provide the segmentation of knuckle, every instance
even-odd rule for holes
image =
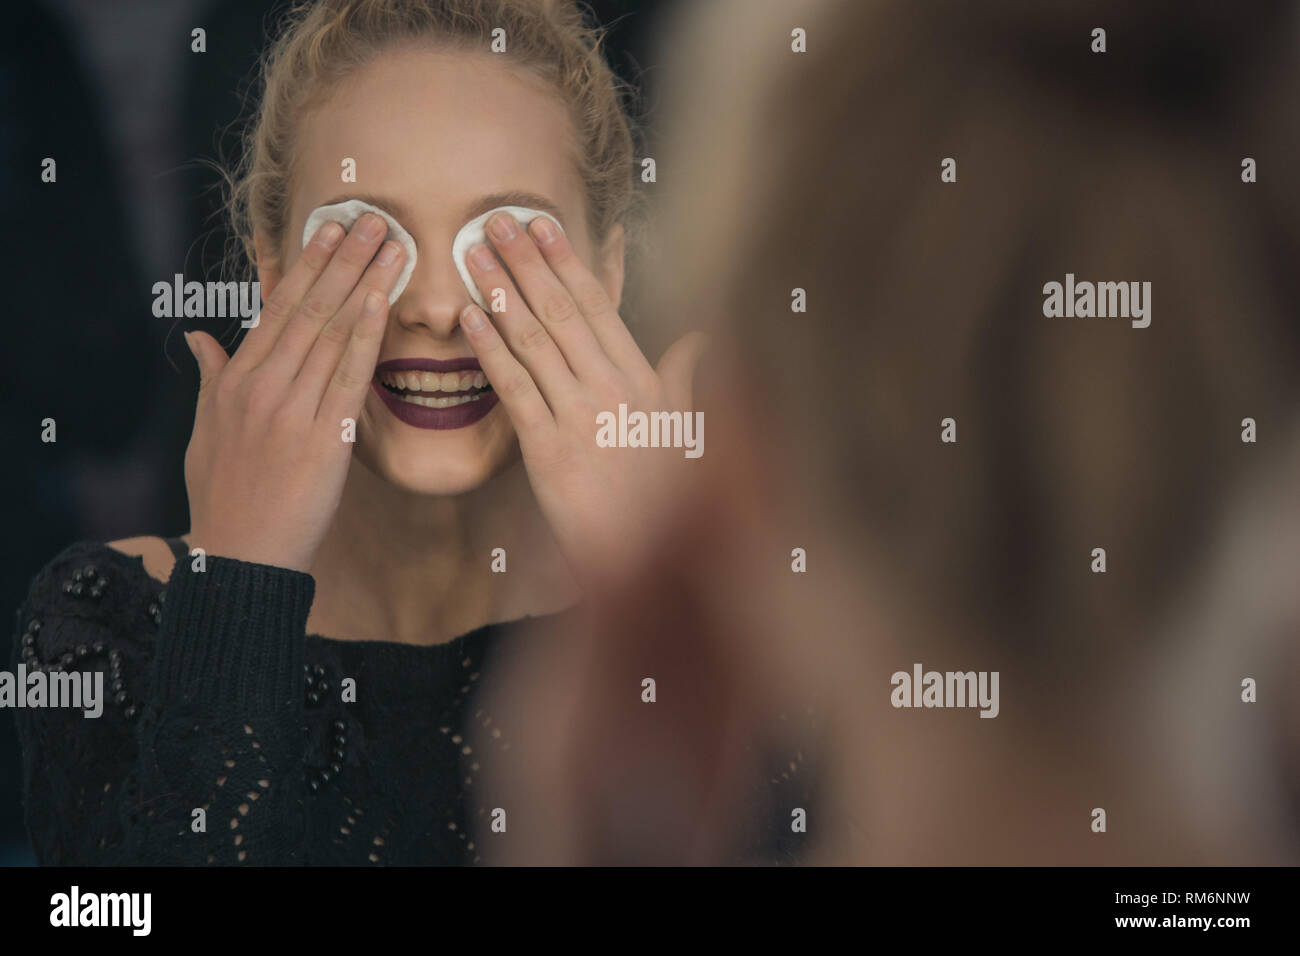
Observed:
[[[605,411],[609,403],[605,401],[598,401],[594,395],[584,391],[571,399],[571,410],[582,421],[589,421],[594,419],[598,412]]]
[[[304,300],[299,313],[310,320],[324,320],[333,314],[333,310],[325,298],[315,293],[310,295]]]
[[[579,308],[587,315],[596,315],[605,311],[610,306],[610,301],[602,288],[598,286],[594,288],[585,288],[577,294]]]
[[[535,351],[550,342],[550,336],[542,325],[534,322],[521,331],[518,341],[521,351]]]
[[[508,374],[501,386],[501,391],[513,397],[517,397],[525,394],[532,389],[533,385],[531,378],[526,371],[521,368]]]
[[[273,323],[278,323],[284,320],[292,311],[292,304],[289,300],[289,294],[282,283],[263,304],[259,316]]]
[[[602,401],[608,402],[609,400],[622,398],[626,399],[628,390],[618,371],[612,368],[607,368],[597,372],[592,386],[593,390],[600,396]]]
[[[546,300],[542,310],[545,320],[549,323],[559,325],[576,318],[578,314],[577,306],[567,296],[553,295]]]
[[[328,345],[342,347],[347,344],[351,336],[351,330],[341,327],[338,323],[330,321],[324,326],[318,337]]]
[[[380,310],[387,310],[390,306],[389,295],[396,282],[396,274],[391,274],[387,276],[379,275],[368,277],[376,281],[362,283],[357,290],[357,301],[359,309],[364,309],[368,297],[373,293],[377,293],[381,300],[380,305]]]
[[[369,383],[369,379],[365,379],[353,369],[341,364],[335,371],[332,380],[334,385],[345,391],[353,391]]]
[[[297,421],[287,406],[281,406],[268,416],[265,429],[269,434],[276,436],[282,440],[296,431]]]
[[[250,411],[263,412],[274,407],[277,397],[273,382],[266,374],[255,374],[249,377],[244,393],[244,398]]]
[[[371,323],[364,321],[358,321],[351,330],[350,338],[358,342],[368,344],[378,339],[382,339],[386,333],[387,327],[387,315],[386,312],[383,321],[378,321]]]

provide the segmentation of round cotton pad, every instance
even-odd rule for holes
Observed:
[[[525,227],[535,218],[541,216],[551,220],[563,234],[563,228],[555,217],[543,211],[517,206],[504,206],[492,209],[468,222],[458,232],[453,242],[452,253],[456,266],[467,290],[477,305],[486,311],[490,308],[478,289],[467,267],[466,258],[468,251],[476,244],[485,242],[485,224],[491,216],[500,211],[508,212]]]
[[[415,242],[408,232],[390,215],[383,210],[359,200],[350,200],[340,203],[318,207],[310,213],[305,223],[302,241],[304,248],[324,222],[336,221],[348,229],[366,212],[372,212],[384,219],[388,226],[387,238],[395,240],[403,246],[406,254],[404,263],[395,285],[389,295],[389,304],[394,303],[404,290],[416,265],[417,253]]]

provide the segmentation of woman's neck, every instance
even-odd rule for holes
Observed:
[[[386,482],[354,457],[337,514],[310,570],[316,581],[316,595],[306,629],[311,633],[337,639],[393,641],[414,644],[441,644],[486,624],[560,611],[576,602],[578,591],[539,510],[521,465],[515,464],[480,488],[460,495],[437,497],[411,493]],[[502,549],[505,557],[494,560],[494,549]]]

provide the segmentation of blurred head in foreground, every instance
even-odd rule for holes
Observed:
[[[808,815],[794,858],[816,863],[1293,863],[1300,859],[1300,712],[1294,702],[1300,603],[1287,579],[1300,555],[1300,447],[1294,427],[1300,351],[1300,196],[1287,164],[1296,153],[1300,78],[1295,4],[1263,3],[1246,19],[1215,3],[735,2],[694,5],[665,37],[664,141],[658,151],[659,271],[651,306],[667,343],[681,325],[711,328],[715,342],[696,385],[710,440],[661,555],[621,592],[592,603],[590,632],[521,651],[499,691],[527,728],[528,773],[494,782],[521,822],[497,847],[501,862],[736,862],[761,859],[753,836]],[[998,673],[996,717],[970,707],[898,707],[894,676],[921,671]],[[1137,283],[1127,315],[1050,315],[1051,284]],[[773,800],[771,753],[791,753],[807,807]],[[656,702],[642,701],[643,678],[656,679]]]

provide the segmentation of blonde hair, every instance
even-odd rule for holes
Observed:
[[[320,0],[293,6],[281,23],[275,40],[262,59],[259,103],[244,132],[242,156],[234,170],[226,175],[227,201],[234,241],[248,273],[257,261],[252,236],[257,229],[278,246],[286,229],[299,116],[341,80],[395,45],[428,42],[442,49],[488,51],[494,29],[503,28],[509,44],[503,58],[540,79],[567,104],[578,145],[574,155],[587,200],[588,228],[598,245],[617,223],[625,227],[629,260],[643,242],[644,203],[634,184],[635,128],[628,112],[635,92],[612,72],[602,56],[603,31],[590,25],[575,0]]]

